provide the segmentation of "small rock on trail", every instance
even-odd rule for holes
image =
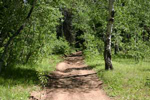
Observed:
[[[56,71],[55,71],[49,75],[47,75],[49,78],[47,86],[44,90],[44,92],[32,92],[30,98],[30,100],[111,100],[104,92],[101,88],[102,83],[98,78],[96,72],[86,65],[84,63],[84,59],[82,55],[82,52],[75,52],[77,53],[73,53],[73,54],[66,57],[64,62],[59,63],[56,67]]]

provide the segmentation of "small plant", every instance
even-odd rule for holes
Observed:
[[[44,76],[48,73],[46,72],[39,72],[38,75],[38,77],[43,88],[44,87],[45,87],[48,81],[48,78]]]
[[[70,48],[69,44],[66,40],[62,39],[58,39],[60,40],[56,40],[54,46],[52,48],[52,53],[55,54],[68,54],[70,52]]]
[[[145,86],[149,87],[150,89],[150,78],[147,78],[146,81]]]

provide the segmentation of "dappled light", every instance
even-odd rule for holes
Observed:
[[[150,100],[150,0],[0,0],[0,100]]]
[[[46,91],[44,95],[46,95],[46,97],[45,99],[47,100],[51,98],[51,100],[59,100],[59,98],[63,99],[64,98],[68,98],[71,100],[76,100],[77,97],[78,99],[79,100],[85,99],[97,100],[101,99],[102,100],[110,100],[109,97],[107,97],[101,89],[102,82],[101,82],[97,76],[97,73],[90,67],[84,64],[84,60],[81,54],[83,52],[78,53],[78,51],[75,55],[69,56],[64,59],[66,59],[63,64],[63,66],[62,66],[62,62],[56,66],[57,70],[47,75],[44,76],[48,77],[48,81],[46,85]],[[44,98],[37,98],[40,97],[39,95],[43,96],[42,95],[44,94],[34,95],[36,94],[32,95],[34,93],[31,93],[30,99],[32,100],[37,99],[41,100]],[[58,98],[57,96],[54,95],[60,95],[62,96]],[[78,94],[79,92],[80,94],[80,95]],[[62,67],[58,67],[59,66],[60,66]],[[61,68],[64,67],[66,68]],[[81,96],[82,94],[82,98]],[[56,92],[57,91],[59,92]]]

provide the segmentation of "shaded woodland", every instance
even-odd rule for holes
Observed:
[[[104,61],[103,69],[108,70],[117,70],[118,66],[113,65],[113,58],[115,59],[114,62],[118,59],[124,59],[124,63],[127,59],[131,59],[134,63],[138,64],[141,62],[150,62],[150,1],[148,0],[0,0],[0,70],[0,74],[3,78],[7,78],[8,73],[7,70],[16,71],[14,72],[20,71],[14,67],[19,65],[23,66],[27,66],[27,68],[33,67],[27,65],[38,63],[44,59],[50,56],[65,56],[77,51],[82,51],[84,56],[87,61],[91,58],[93,58],[90,60],[103,59],[98,62]],[[150,70],[146,66],[146,71]],[[29,71],[31,70],[35,74],[34,70],[28,69]],[[39,76],[34,76],[35,79],[39,77]],[[28,73],[28,70],[22,73]],[[149,77],[145,77],[149,80]]]

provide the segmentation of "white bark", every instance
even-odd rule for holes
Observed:
[[[109,0],[109,20],[107,28],[107,36],[106,34],[107,37],[105,38],[109,39],[109,44],[107,46],[109,47],[107,47],[110,51],[111,49],[111,35],[113,27],[114,17],[113,15],[112,17],[112,13],[114,13],[114,1],[116,0]]]
[[[109,12],[108,23],[106,36],[105,39],[106,37],[105,42],[105,49],[104,53],[105,65],[105,69],[109,70],[107,69],[113,69],[111,58],[111,35],[113,27],[114,17],[114,4],[115,0],[109,0]]]

